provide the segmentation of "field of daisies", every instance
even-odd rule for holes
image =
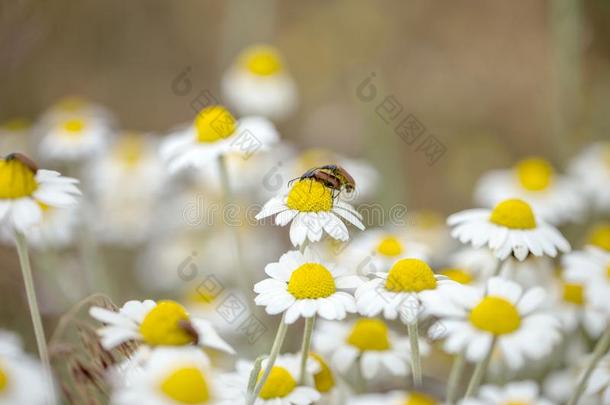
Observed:
[[[278,49],[261,43],[242,50],[222,77],[220,97],[204,91],[192,99],[193,119],[157,135],[123,130],[111,109],[77,96],[67,96],[40,113],[32,126],[16,118],[0,128],[0,238],[19,263],[22,277],[11,285],[9,294],[24,297],[14,315],[28,320],[21,331],[0,330],[0,404],[105,404],[128,405],[235,404],[246,405],[368,404],[423,405],[440,404],[487,405],[610,404],[610,142],[588,144],[557,168],[542,156],[523,156],[511,166],[482,173],[473,192],[472,207],[445,217],[432,212],[412,211],[399,200],[390,211],[378,203],[380,173],[368,160],[344,156],[341,150],[306,148],[284,140],[276,124],[299,108],[298,87]],[[189,87],[188,78],[177,76],[172,88],[178,93]],[[574,223],[587,230],[583,236],[569,231]],[[369,83],[363,82],[358,90],[366,100]],[[26,351],[23,341],[37,343]]]

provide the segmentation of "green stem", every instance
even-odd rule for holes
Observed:
[[[281,349],[284,340],[286,335],[287,329],[287,325],[285,322],[283,317],[278,328],[271,350],[265,370],[262,375],[260,379],[256,385],[252,394],[249,398],[247,404],[249,405],[253,405],[260,392],[262,388],[265,384],[269,376],[277,358]]]
[[[567,405],[576,405],[584,392],[589,379],[593,371],[600,360],[607,351],[610,345],[610,328],[608,328],[597,343],[593,351],[592,357],[583,375],[582,375],[574,392]]]
[[[52,372],[47,344],[41,316],[38,305],[30,261],[28,252],[27,241],[24,235],[20,232],[16,230],[15,235],[16,245],[25,286],[26,294],[33,326],[40,359],[44,369],[46,381],[51,392],[49,394],[54,399],[52,380]]]
[[[491,344],[487,354],[483,360],[477,364],[469,383],[466,393],[464,397],[467,398],[473,395],[475,395],[484,377],[489,365],[496,342],[496,338],[494,337]]]
[[[305,324],[302,343],[301,352],[301,359],[299,381],[299,385],[305,385],[306,369],[307,360],[309,356],[312,334],[315,322],[315,314],[311,317],[305,319]]]
[[[458,387],[466,364],[465,359],[464,353],[459,353],[455,358],[450,373],[448,380],[447,387],[447,402],[454,405],[455,401]]]
[[[413,382],[416,387],[422,386],[422,372],[419,345],[418,323],[416,319],[414,322],[408,322],[407,325],[409,338],[410,342],[411,352],[411,365],[413,377]]]

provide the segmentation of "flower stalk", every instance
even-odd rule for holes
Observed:
[[[305,379],[306,375],[306,366],[309,355],[311,344],[312,335],[314,327],[315,321],[315,314],[313,316],[305,319],[305,324],[302,343],[301,352],[301,358],[299,380],[300,385],[304,385],[306,383]]]

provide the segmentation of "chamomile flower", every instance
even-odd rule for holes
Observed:
[[[381,394],[367,394],[350,397],[348,401],[349,405],[377,405],[381,404],[388,405],[439,405],[443,403],[428,394],[415,391],[406,392],[400,391],[392,391],[392,392]]]
[[[300,317],[308,318],[317,314],[323,318],[330,320],[339,320],[344,319],[347,313],[356,311],[354,297],[346,292],[338,291],[338,289],[355,288],[360,280],[354,276],[344,275],[346,269],[331,265],[320,259],[319,255],[312,249],[307,247],[303,253],[295,250],[287,252],[281,256],[278,262],[268,264],[265,268],[265,273],[271,277],[257,283],[254,287],[254,291],[258,294],[255,300],[257,305],[265,306],[268,314],[273,314],[285,313],[285,322],[290,325]]]
[[[423,299],[437,296],[440,301],[446,288],[457,283],[441,275],[435,275],[427,263],[418,259],[400,259],[386,272],[379,272],[372,274],[373,279],[364,283],[357,288],[355,295],[358,311],[362,315],[368,317],[374,317],[382,313],[386,319],[395,319],[399,317],[404,323],[411,323],[416,321],[418,317],[427,315],[427,309]]]
[[[147,360],[139,371],[129,376],[128,383],[117,386],[110,402],[115,405],[136,405],[140,404],[159,405],[196,404],[198,405],[218,404],[220,388],[213,377],[208,358],[202,351],[192,347],[162,347],[152,350]]]
[[[58,249],[65,248],[74,242],[78,223],[78,210],[74,207],[68,207],[58,208],[39,203],[42,213],[42,218],[40,223],[36,224],[29,228],[25,234],[29,244],[35,248],[40,249],[50,249],[48,248]]]
[[[528,287],[551,284],[555,276],[555,267],[552,259],[546,256],[534,256],[528,255],[525,260],[521,261],[512,256],[507,257],[501,264],[498,275],[504,278],[518,282],[521,286]]]
[[[592,226],[590,230],[589,230],[587,243],[592,246],[610,252],[610,222],[599,222]]]
[[[610,308],[610,252],[605,251],[594,247],[590,247],[582,251],[576,251],[564,256],[561,261],[565,271],[565,278],[572,282],[582,283],[586,284],[585,299],[594,307],[608,312]]]
[[[555,317],[541,310],[546,295],[543,289],[538,287],[524,291],[517,283],[494,276],[487,281],[485,289],[462,285],[457,288],[447,288],[444,292],[444,297],[428,296],[426,305],[430,313],[441,319],[430,329],[436,332],[442,331],[445,338],[444,349],[449,353],[455,354],[464,353],[469,361],[480,362],[496,344],[509,368],[516,369],[524,365],[524,358],[538,359],[549,353],[560,339],[559,322]]]
[[[610,404],[610,355],[607,354],[601,359],[593,370],[587,384],[585,391],[585,395],[596,395],[601,396],[603,404]]]
[[[39,144],[38,152],[42,159],[46,161],[71,163],[83,161],[99,155],[106,150],[113,131],[107,121],[94,116],[76,113],[63,115],[44,124],[40,124],[37,131],[43,134]]]
[[[462,405],[486,405],[490,404],[497,405],[511,405],[516,404],[539,405],[554,405],[554,402],[541,396],[540,390],[537,384],[533,381],[520,381],[518,382],[511,382],[502,387],[491,385],[482,386],[479,391],[479,395],[475,398],[468,398],[459,403]]]
[[[109,350],[129,341],[139,341],[151,347],[162,346],[177,346],[196,345],[224,351],[228,353],[234,353],[233,349],[219,336],[208,321],[203,319],[190,317],[185,308],[181,305],[173,301],[127,301],[118,312],[99,307],[91,307],[89,311],[91,317],[107,325],[98,330],[102,345],[105,349]]]
[[[269,120],[259,116],[250,116],[236,120],[230,112],[224,107],[217,105],[208,107],[200,111],[192,124],[180,129],[163,142],[160,149],[160,156],[168,165],[169,171],[174,173],[189,168],[201,168],[215,161],[219,156],[231,153],[239,153],[245,156],[267,148],[280,139],[277,130]]]
[[[395,376],[404,376],[410,374],[410,346],[408,338],[399,336],[391,330],[383,320],[372,318],[361,318],[351,322],[320,322],[313,339],[316,349],[329,356],[331,365],[344,375],[356,364],[361,374],[367,380],[373,379],[384,370]],[[422,340],[420,344],[420,349],[424,355],[429,351],[428,345]]]
[[[20,341],[14,334],[0,330],[0,404],[10,405],[14,404],[43,405],[49,403],[48,390],[45,383],[46,379],[42,366],[23,351]]]
[[[294,355],[281,355],[276,361],[271,369],[269,376],[255,400],[253,405],[306,405],[311,404],[319,400],[321,396],[314,388],[298,384],[300,371],[300,356]],[[238,361],[236,365],[236,372],[221,375],[218,381],[222,384],[223,400],[219,405],[242,405],[246,403],[248,383],[253,366],[250,362]],[[310,375],[319,371],[317,362],[308,359],[306,366],[306,372]],[[267,366],[269,360],[263,360],[260,377]]]
[[[447,223],[453,227],[452,236],[458,239],[463,243],[469,243],[476,248],[487,245],[501,261],[505,259],[512,253],[518,260],[524,260],[530,253],[535,256],[545,255],[555,257],[558,251],[566,252],[570,250],[570,245],[556,228],[548,224],[535,215],[530,205],[521,199],[510,199],[499,202],[493,209],[473,209],[460,212],[449,216]]]
[[[579,377],[579,369],[576,367],[552,372],[546,377],[543,386],[543,391],[545,396],[556,403],[567,403],[573,393]],[[578,403],[580,405],[599,405],[599,400],[595,394],[591,395],[582,395]]]
[[[288,194],[271,198],[256,216],[257,221],[275,214],[275,223],[279,226],[284,226],[291,222],[290,233],[290,240],[294,246],[301,246],[307,239],[311,242],[319,242],[325,232],[334,239],[345,241],[349,240],[349,232],[342,219],[363,230],[362,216],[349,204],[342,201],[338,198],[333,198],[333,192],[321,183],[311,179],[304,179],[294,183]]]
[[[312,382],[313,386],[321,395],[323,399],[329,399],[333,404],[335,399],[338,394],[337,391],[337,386],[339,382],[334,376],[334,372],[327,360],[323,356],[316,352],[310,352],[309,355],[310,359],[308,361],[314,361],[317,365],[312,373]]]
[[[40,169],[28,158],[20,154],[11,154],[0,160],[0,226],[5,227],[25,233],[33,226],[42,223],[44,207],[68,207],[75,204],[80,193],[76,185],[78,180],[61,176],[58,172]]]
[[[484,281],[491,277],[497,269],[498,263],[499,261],[494,252],[486,247],[478,248],[474,248],[469,246],[465,246],[449,256],[449,268],[455,268],[464,270],[480,281]]]
[[[44,112],[40,119],[40,124],[46,126],[63,121],[67,118],[78,117],[83,117],[87,119],[103,121],[108,125],[112,123],[113,119],[111,114],[106,107],[81,97],[72,95],[61,98],[48,109]]]
[[[588,146],[574,158],[569,167],[569,171],[584,189],[592,204],[595,209],[602,212],[610,212],[610,142],[605,142],[599,142]]]
[[[608,326],[608,321],[606,312],[598,308],[593,307],[586,299],[586,294],[587,284],[575,282],[570,282],[557,277],[551,285],[550,303],[552,310],[556,317],[560,320],[563,330],[569,333],[574,331],[581,325],[591,338],[598,338],[601,334]]]
[[[260,115],[275,119],[281,119],[293,112],[297,103],[297,89],[294,81],[287,70],[284,62],[277,49],[269,45],[258,44],[248,47],[240,53],[231,67],[225,74],[221,83],[223,95],[227,102],[232,107],[241,115]]]
[[[344,261],[346,266],[353,268],[359,268],[366,272],[382,272],[386,271],[398,260],[404,258],[414,258],[427,261],[429,256],[429,251],[428,247],[415,241],[407,236],[404,231],[388,230],[383,230],[368,230],[354,238],[341,255],[341,260]]]
[[[586,206],[586,201],[579,191],[576,183],[570,178],[556,174],[550,162],[538,157],[530,157],[519,162],[510,170],[492,171],[481,178],[475,192],[475,201],[483,206],[492,207],[504,200],[511,198],[517,198],[522,199],[530,204],[537,217],[547,222],[554,224],[577,221],[581,218]]]

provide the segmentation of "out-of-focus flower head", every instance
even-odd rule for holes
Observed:
[[[575,157],[570,164],[569,171],[574,177],[585,191],[586,195],[590,198],[591,203],[594,209],[601,212],[610,212],[610,141],[600,142],[588,146]]]

